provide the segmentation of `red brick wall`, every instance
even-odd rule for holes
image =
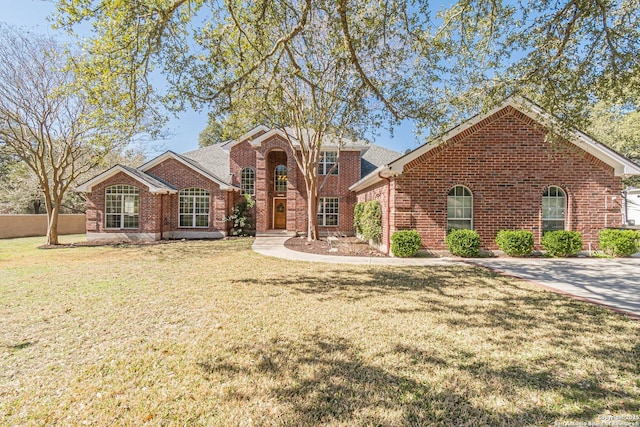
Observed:
[[[484,248],[496,249],[495,234],[502,229],[522,229],[532,231],[537,246],[540,242],[542,229],[541,197],[547,187],[553,185],[561,187],[567,194],[567,229],[581,231],[585,248],[590,243],[597,245],[597,232],[608,226],[619,226],[622,222],[620,204],[621,179],[614,176],[613,169],[589,154],[568,143],[551,144],[545,141],[545,132],[529,118],[511,107],[507,107],[406,165],[404,174],[395,179],[395,217],[392,216],[392,230],[414,228],[420,232],[424,246],[433,249],[444,249],[447,224],[447,193],[455,185],[464,185],[471,190],[474,198],[473,213],[474,228],[478,231]],[[374,196],[376,188],[359,194],[359,200]]]
[[[349,186],[356,182],[360,179],[360,159],[361,153],[358,151],[341,151],[339,161],[339,171],[338,175],[318,175],[318,186],[322,185],[326,177],[326,181],[320,192],[319,197],[338,197],[339,201],[339,217],[337,229],[341,232],[350,234],[354,232],[353,221],[353,212],[356,201],[356,194],[348,190]],[[321,227],[320,231],[332,232],[336,230],[336,227]]]
[[[94,186],[91,192],[86,194],[87,198],[87,209],[86,213],[87,223],[87,232],[92,233],[120,233],[124,232],[139,233],[160,233],[160,224],[159,197],[149,192],[147,187],[142,184],[125,173],[120,172],[106,180]],[[139,189],[139,228],[122,230],[120,229],[105,229],[105,192],[106,188],[113,185],[130,185]]]
[[[256,207],[254,213],[254,218],[257,232],[264,231],[272,228],[273,202],[273,197],[277,195],[274,190],[274,169],[279,164],[286,164],[288,171],[288,182],[286,195],[287,201],[287,231],[307,232],[307,213],[306,192],[304,178],[296,163],[292,150],[287,141],[277,135],[267,140],[262,142],[259,147],[254,147],[248,142],[241,142],[232,147],[230,151],[230,166],[235,185],[240,185],[240,172],[245,167],[253,167],[256,173],[255,192]],[[321,192],[321,197],[339,197],[339,227],[322,227],[320,231],[332,232],[337,230],[347,233],[353,233],[353,208],[356,198],[347,188],[360,178],[360,152],[346,151],[341,153],[339,175],[329,177]],[[325,175],[318,176],[320,185]]]
[[[223,221],[223,217],[227,214],[226,195],[224,191],[220,190],[219,185],[203,175],[173,159],[168,159],[163,162],[153,167],[146,172],[169,183],[179,191],[188,188],[200,188],[210,191],[210,219],[208,228],[187,228],[179,227],[179,194],[164,195],[163,210],[164,231],[189,230],[206,232],[221,231],[226,232],[228,223]]]

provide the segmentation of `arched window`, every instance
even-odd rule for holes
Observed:
[[[448,215],[447,228],[448,231],[455,229],[473,229],[473,197],[471,191],[464,186],[458,185],[451,189],[448,194],[447,201],[447,211]]]
[[[139,221],[139,190],[135,187],[127,185],[115,185],[106,188],[105,195],[105,228],[134,229],[138,228]]]
[[[241,172],[241,194],[248,194],[253,195],[255,187],[255,171],[251,168],[244,168]]]
[[[287,186],[287,170],[286,166],[282,165],[278,165],[275,169],[274,179],[275,183],[274,182],[275,192],[286,192]]]
[[[200,227],[205,228],[209,226],[209,202],[210,198],[208,190],[197,188],[182,189],[179,194],[179,227]]]
[[[542,198],[542,225],[543,233],[548,231],[565,230],[565,222],[567,201],[566,194],[560,187],[554,186],[550,186],[544,191]]]

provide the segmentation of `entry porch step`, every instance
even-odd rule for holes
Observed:
[[[295,236],[298,234],[294,231],[289,231],[281,229],[271,229],[269,230],[256,232],[256,237],[280,237],[291,236]]]

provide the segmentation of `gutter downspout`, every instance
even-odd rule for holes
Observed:
[[[385,232],[387,243],[386,251],[386,255],[389,255],[391,242],[390,241],[390,210],[391,205],[390,200],[390,178],[382,176],[381,172],[378,172],[378,177],[382,179],[387,181],[386,214],[387,222]]]
[[[160,223],[160,240],[163,240],[163,236],[164,226],[163,228],[164,222],[164,210],[163,208],[164,194],[160,194],[160,213],[159,217]]]
[[[624,205],[624,218],[623,225],[626,226],[628,225],[628,194],[626,189],[621,192],[622,194]]]

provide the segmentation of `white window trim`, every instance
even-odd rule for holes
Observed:
[[[469,221],[470,225],[470,229],[473,230],[474,228],[474,197],[473,193],[470,188],[464,185],[458,184],[449,189],[446,196],[447,198],[447,232],[450,230],[449,223],[450,220],[455,221]],[[450,198],[449,193],[454,189],[458,187],[461,187],[465,189],[469,192],[471,201],[471,216],[468,218],[450,218],[448,213],[449,209],[448,198]],[[468,197],[466,196],[452,196],[455,197]]]
[[[211,192],[205,189],[196,187],[191,187],[180,190],[178,197],[178,228],[183,229],[206,229],[210,227],[211,221],[210,215],[211,213]],[[207,205],[208,209],[207,214],[207,226],[199,226],[195,225],[197,216],[202,216],[205,214],[197,213],[195,211],[195,199],[199,197],[205,197],[201,195],[181,195],[182,191],[189,190],[193,189],[202,190],[207,192],[208,201]],[[184,214],[180,212],[181,206],[181,201],[182,197],[191,199],[193,203],[194,208],[194,212],[189,214],[188,212]],[[181,220],[183,216],[185,217],[192,216],[192,226],[185,226],[181,225]]]
[[[123,184],[118,184],[106,187],[105,192],[104,221],[104,226],[106,230],[136,230],[140,228],[140,216],[139,212],[140,208],[140,204],[139,189],[134,186]],[[137,198],[138,206],[138,212],[133,216],[137,217],[137,225],[134,227],[125,227],[125,216],[132,216],[132,214],[125,213],[123,209],[120,213],[107,213],[108,206],[107,199],[108,196],[120,196],[121,205],[123,208],[125,204],[124,197],[126,196],[130,196],[134,194]],[[135,193],[125,193],[121,192],[113,194],[108,194],[108,190],[114,187],[126,187],[136,189]],[[109,227],[107,218],[111,216],[118,216],[120,227]]]
[[[254,195],[255,193],[255,170],[251,167],[246,167],[241,170],[240,182],[241,186],[241,194],[247,194]],[[251,191],[246,191],[245,188],[245,183],[244,172],[246,171],[250,171],[252,172],[251,185]]]
[[[318,166],[319,170],[317,174],[326,176],[331,169],[335,164],[335,168],[330,175],[339,175],[339,168],[340,170],[338,159],[338,152],[336,151],[327,150],[327,151],[320,151],[320,157],[318,161]],[[326,153],[335,153],[336,157],[335,162],[326,162]]]
[[[547,231],[553,231],[551,230],[546,230],[544,225],[546,221],[563,221],[563,228],[555,231],[567,230],[567,226],[568,200],[568,193],[561,187],[557,185],[549,185],[544,191],[541,200],[541,217],[542,221],[541,228],[543,234]],[[555,196],[545,196],[544,194],[548,192],[551,188],[555,188],[561,191],[563,195],[564,203],[564,214],[562,218],[546,218],[545,220],[544,213],[543,201],[545,198],[553,199],[557,199],[561,197]]]
[[[325,227],[339,227],[340,221],[340,202],[339,197],[320,197],[319,200],[317,217],[322,217],[322,221],[318,220],[318,226]],[[320,207],[324,205],[326,199],[335,199],[337,204],[337,212],[333,213],[325,213],[327,212],[320,213]],[[326,216],[333,216],[336,215],[336,224],[326,225]]]

